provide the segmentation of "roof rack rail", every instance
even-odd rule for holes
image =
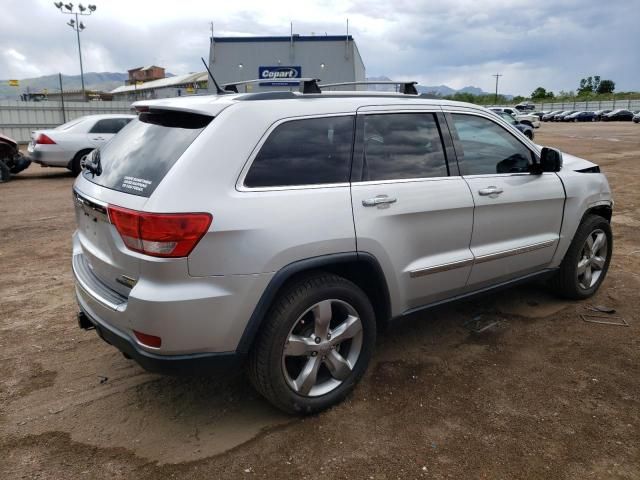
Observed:
[[[300,92],[305,94],[314,93],[322,93],[317,83],[321,79],[311,78],[296,78],[288,80],[299,82],[300,88]],[[220,85],[226,92],[239,93],[237,86],[271,81],[266,79],[254,79],[242,81],[231,82]]]
[[[358,81],[356,82],[344,82],[327,84],[323,84],[319,85],[320,88],[335,87],[341,86],[356,85],[399,85],[399,93],[410,95],[418,95],[418,92],[415,86],[418,82],[416,81],[411,81],[407,82],[403,81]]]

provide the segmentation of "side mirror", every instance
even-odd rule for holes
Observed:
[[[547,147],[543,147],[541,153],[540,158],[539,165],[534,165],[534,171],[531,172],[539,174],[545,172],[557,172],[562,169],[563,161],[562,154],[559,150],[552,148]]]

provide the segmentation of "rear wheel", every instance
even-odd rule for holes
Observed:
[[[559,271],[553,279],[554,286],[561,295],[573,299],[584,299],[593,295],[604,280],[609,267],[612,251],[612,235],[609,222],[602,217],[595,215],[587,215],[579,227],[560,267]]]
[[[300,280],[292,284],[279,296],[270,310],[250,356],[249,365],[249,376],[255,388],[273,404],[287,413],[308,414],[323,410],[336,404],[346,397],[365,372],[374,349],[376,332],[374,311],[368,298],[361,289],[351,282],[339,276],[321,273]]]
[[[528,130],[527,129],[524,133],[527,138],[531,140],[533,139],[533,135],[532,131]]]
[[[76,177],[82,170],[83,166],[82,161],[83,157],[84,157],[92,151],[92,149],[85,149],[87,150],[82,150],[77,153],[74,157],[70,164],[70,169]]]

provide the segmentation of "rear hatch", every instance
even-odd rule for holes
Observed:
[[[138,212],[143,211],[148,199],[172,167],[213,118],[205,115],[175,111],[153,111],[143,113],[120,131],[111,141],[91,154],[87,159],[85,168],[75,185],[74,192],[78,237],[83,254],[73,259],[90,277],[88,281],[97,281],[126,297],[139,275],[140,269],[139,259],[141,255],[124,244],[131,241],[114,226],[113,212],[115,207]]]

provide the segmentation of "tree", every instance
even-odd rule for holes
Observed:
[[[613,88],[610,92],[604,91],[606,92],[601,92],[601,78],[598,74],[594,76],[590,76],[582,79],[581,78],[579,87],[577,90],[578,96],[588,96],[593,93],[609,93],[613,92]],[[610,82],[608,79],[603,82]],[[604,88],[609,88],[609,84]]]
[[[599,84],[597,89],[597,93],[602,94],[609,94],[614,92],[615,88],[615,82],[611,80],[602,80]]]
[[[577,90],[578,95],[580,96],[587,95],[593,93],[594,90],[593,85],[593,78],[594,77],[590,76],[586,78],[582,78],[580,81],[579,87]]]
[[[554,95],[552,91],[547,91],[545,88],[541,87],[537,87],[532,93],[530,98],[533,100],[542,100],[549,99],[554,97]]]

